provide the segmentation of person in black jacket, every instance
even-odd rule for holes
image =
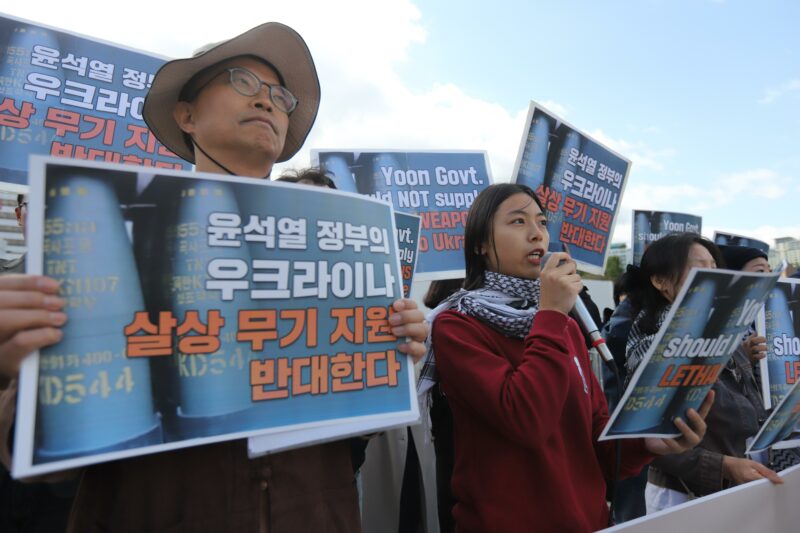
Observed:
[[[614,299],[616,306],[610,319],[604,324],[601,333],[614,359],[617,372],[615,373],[604,367],[604,389],[609,407],[612,412],[622,396],[627,375],[625,363],[626,345],[632,325],[638,311],[631,300],[627,298],[630,271],[635,267],[629,265],[628,271],[622,274],[614,283]],[[644,496],[649,466],[645,466],[639,475],[617,482],[614,492],[610,497],[614,499],[612,510],[614,523],[619,524],[645,515],[646,511]]]
[[[684,453],[656,458],[650,466],[645,496],[648,514],[682,503],[696,496],[702,496],[757,479],[765,478],[777,484],[784,482],[777,474],[762,464],[745,457],[746,440],[756,434],[765,417],[760,394],[753,373],[750,357],[744,346],[739,346],[714,385],[715,401],[707,417],[708,430],[700,445]],[[641,267],[630,284],[638,288],[630,295],[641,307],[630,333],[627,349],[628,375],[632,375],[645,354],[666,317],[672,303],[692,267],[715,268],[725,263],[718,248],[708,240],[691,233],[678,233],[663,237],[649,246],[642,259]]]

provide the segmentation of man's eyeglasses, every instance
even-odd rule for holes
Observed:
[[[235,90],[241,95],[251,97],[256,95],[261,89],[262,85],[267,87],[270,99],[275,106],[280,110],[288,114],[295,110],[298,104],[298,100],[286,87],[277,84],[273,85],[260,80],[254,73],[244,68],[238,67],[225,69],[229,72],[230,78],[230,83]]]
[[[28,203],[27,201],[23,201],[18,204],[18,209],[23,209],[23,208],[27,209],[28,205]]]

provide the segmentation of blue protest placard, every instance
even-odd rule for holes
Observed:
[[[447,152],[350,150],[312,150],[312,160],[333,177],[338,189],[355,192],[390,201],[397,211],[418,215],[421,219],[416,276],[419,280],[446,279],[464,277],[463,237],[467,211],[477,195],[491,183],[485,152],[451,151]]]
[[[692,269],[649,349],[630,381],[622,398],[602,433],[600,439],[647,437],[675,437],[681,434],[671,421],[676,417],[684,417],[687,409],[698,408],[760,311],[764,300],[778,279],[778,273],[757,274],[711,269]]]
[[[772,447],[778,449],[795,447],[800,445],[800,434],[797,427],[800,423],[800,388],[796,381],[781,399],[746,450],[747,454]]]
[[[651,243],[670,233],[683,232],[689,232],[701,234],[702,224],[702,217],[688,214],[672,212],[633,210],[632,236],[633,264],[639,265],[644,252]]]
[[[764,335],[767,344],[766,369],[762,364],[762,371],[766,370],[767,380],[761,381],[768,386],[769,404],[774,406],[778,404],[794,385],[799,381],[800,371],[800,324],[800,280],[792,279],[781,279],[770,292],[764,304]]]
[[[399,258],[403,281],[403,293],[405,297],[409,298],[411,294],[411,290],[417,262],[421,217],[399,212],[395,212],[395,218],[396,234]]]
[[[604,271],[606,258],[631,164],[629,160],[609,149],[535,103],[531,102],[513,174],[514,182],[528,186],[535,191],[546,211],[550,236],[550,251],[562,251],[562,243],[567,245],[571,255],[579,264],[580,270],[601,275]]]
[[[25,361],[21,373],[13,474],[24,476],[163,450],[322,425],[339,425],[346,434],[348,425],[387,416],[413,421],[418,415],[413,372],[407,357],[397,351],[388,323],[392,302],[403,296],[392,208],[382,201],[327,189],[176,171],[145,172],[135,167],[36,157],[31,163],[31,214],[28,270],[59,279],[68,317],[62,341]]]
[[[713,242],[718,245],[739,246],[750,247],[758,249],[765,253],[769,253],[770,245],[765,242],[754,238],[730,233],[726,233],[715,231]]]
[[[80,159],[131,164],[170,169],[190,168],[188,164],[163,147],[150,132],[142,119],[141,110],[153,76],[166,59],[161,57],[8,16],[0,16],[0,181],[22,184],[27,183],[28,155],[43,154]]]

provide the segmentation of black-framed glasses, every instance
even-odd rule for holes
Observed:
[[[288,114],[294,111],[298,104],[298,99],[285,87],[281,85],[267,83],[258,78],[254,73],[244,68],[238,67],[225,69],[229,72],[231,85],[240,95],[251,97],[256,95],[260,91],[262,86],[267,86],[270,99],[275,106],[280,110]]]
[[[27,201],[23,201],[23,202],[18,203],[18,208],[20,209],[25,208],[26,210],[28,206],[28,202]]]

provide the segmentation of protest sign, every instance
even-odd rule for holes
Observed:
[[[777,280],[778,274],[767,273],[761,274],[712,269],[692,269],[643,359],[637,368],[622,398],[601,435],[600,440],[651,436],[658,437],[675,437],[681,434],[671,421],[676,417],[685,418],[686,409],[698,408],[753,322],[765,299]]]
[[[800,465],[785,469],[777,474],[784,480],[784,485],[776,485],[764,478],[742,484],[701,497],[601,530],[602,533],[669,533],[699,531],[706,533],[752,532],[765,533],[785,533],[797,530],[797,525],[800,521],[800,507],[797,503],[800,495]]]
[[[562,243],[568,245],[571,256],[579,263],[579,269],[599,275],[604,272],[606,258],[631,164],[629,160],[607,148],[582,131],[578,130],[535,103],[531,102],[513,174],[515,183],[527,185],[535,191],[547,213],[550,242],[550,251],[562,251]]]
[[[336,422],[332,423],[322,422],[306,429],[297,429],[254,436],[248,439],[248,457],[253,458],[302,446],[308,446],[353,437],[359,437],[372,434],[381,431],[402,427],[404,432],[406,426],[418,422],[418,415],[404,414],[386,414],[375,416],[366,416],[357,421],[344,424]]]
[[[450,151],[446,152],[418,151],[312,150],[312,161],[332,176],[338,189],[363,194],[390,201],[397,211],[419,215],[421,219],[416,276],[417,280],[451,279],[464,276],[464,255],[463,251],[464,225],[468,210],[477,195],[491,183],[486,152]]]
[[[785,278],[780,280],[770,292],[764,304],[764,322],[763,335],[766,339],[767,351],[766,358],[762,360],[762,383],[769,394],[769,405],[777,405],[795,384],[800,374],[800,339],[798,335],[800,323],[800,280]]]
[[[60,281],[68,317],[62,341],[24,362],[21,371],[13,475],[25,476],[152,452],[319,425],[356,423],[386,415],[418,416],[413,371],[406,356],[399,353],[388,325],[392,302],[401,296],[401,279],[391,206],[381,201],[327,189],[175,171],[144,172],[141,168],[49,158],[32,158],[29,273],[43,273]]]
[[[109,162],[116,162],[171,169],[188,168],[188,164],[163,147],[150,132],[142,119],[142,106],[154,74],[166,59],[161,57],[8,16],[1,15],[0,24],[0,181],[22,184],[27,182],[28,155],[41,154]]]
[[[405,413],[397,415],[384,415],[377,417],[368,418],[360,422],[348,424],[344,429],[341,424],[316,427],[307,429],[293,430],[248,438],[248,453],[251,458],[303,445],[309,445],[336,439],[373,433],[378,430],[385,430],[394,427],[405,426],[417,419]],[[410,297],[417,257],[417,247],[421,217],[395,211],[395,232],[401,271],[404,297]]]
[[[765,253],[769,253],[770,246],[766,242],[749,237],[734,234],[715,231],[714,236],[714,243],[718,245],[739,246],[757,248]]]
[[[401,270],[403,281],[403,294],[406,299],[410,297],[413,280],[417,262],[417,257],[421,218],[418,216],[402,213],[395,211],[395,217],[396,237]]]
[[[800,388],[796,382],[782,398],[763,425],[756,436],[747,448],[746,453],[748,454],[769,448],[791,448],[800,445],[800,433],[797,432],[800,421]]]
[[[651,243],[670,233],[687,232],[700,234],[702,226],[702,217],[682,213],[670,212],[633,210],[632,236],[633,264],[639,265],[644,252]]]

